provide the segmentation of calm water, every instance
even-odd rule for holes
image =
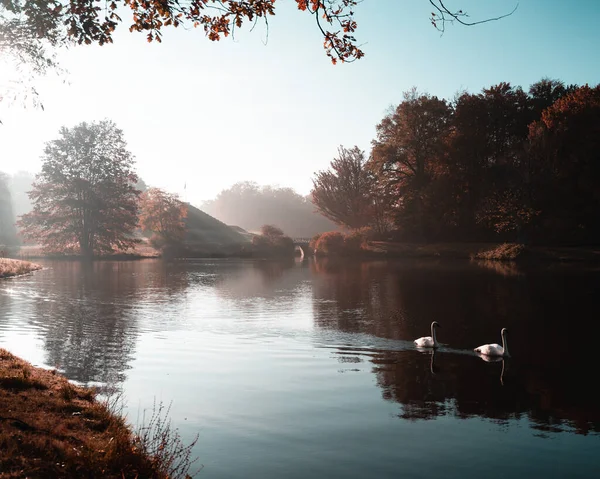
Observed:
[[[123,388],[132,424],[155,399],[172,403],[171,418],[186,440],[200,434],[195,451],[204,467],[199,478],[366,478],[497,477],[600,477],[600,401],[597,394],[598,298],[600,272],[556,265],[523,271],[504,265],[422,262],[373,262],[338,264],[331,262],[280,263],[218,260],[165,263],[159,260],[133,262],[99,262],[88,266],[75,262],[45,262],[46,269],[27,277],[0,281],[0,345],[35,363],[60,367],[70,379],[85,383],[111,383]],[[500,341],[500,327],[508,327],[511,360],[487,363],[469,351],[477,345]],[[439,340],[446,344],[434,355],[413,349],[412,339],[427,334],[432,320],[440,321]]]

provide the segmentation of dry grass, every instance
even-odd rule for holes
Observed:
[[[189,455],[192,446],[183,446],[176,431],[167,428],[167,444],[175,444],[180,448],[170,449],[184,459],[183,465],[175,470],[168,451],[158,455],[154,454],[154,436],[147,439],[136,436],[128,426],[122,416],[115,414],[107,404],[96,400],[94,391],[73,385],[54,371],[36,368],[0,348],[0,458],[0,478],[18,477],[41,478],[57,477],[70,478],[90,477],[115,478],[155,478],[188,477]],[[159,439],[165,436],[164,430],[167,423],[163,418],[159,424],[164,432],[158,434]]]
[[[31,272],[42,268],[41,265],[25,261],[13,259],[0,258],[0,278],[16,276],[26,274]]]
[[[126,250],[116,251],[109,255],[104,256],[104,258],[109,259],[113,258],[117,259],[146,258],[155,258],[160,256],[160,252],[150,245],[146,238],[141,238],[141,242],[130,249]],[[77,255],[66,255],[54,254],[46,252],[41,245],[22,245],[17,256],[28,259],[49,257],[70,258],[77,258]]]
[[[137,428],[135,436],[137,444],[152,457],[155,464],[159,469],[166,472],[169,477],[184,477],[198,458],[192,459],[191,452],[198,439],[198,435],[189,445],[185,445],[181,440],[177,430],[172,428],[169,418],[171,405],[166,406],[161,402],[155,403],[147,422],[145,412],[141,423]]]
[[[492,262],[567,262],[600,263],[600,248],[588,246],[573,247],[527,246],[516,243],[435,243],[425,244],[370,241],[368,245],[368,252],[373,256],[392,258],[427,258],[450,259],[467,259]]]
[[[497,247],[497,244],[481,243],[432,243],[428,244],[387,242],[373,241],[369,243],[369,250],[373,253],[396,258],[436,258],[459,259],[470,259],[481,251],[491,249]]]
[[[512,261],[516,260],[525,254],[527,251],[525,246],[521,244],[509,243],[504,243],[494,248],[477,252],[472,257],[472,259],[503,261]]]

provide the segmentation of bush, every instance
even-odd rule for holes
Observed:
[[[343,234],[336,231],[332,231],[321,234],[315,246],[315,254],[338,255],[344,253],[345,245],[345,238]]]
[[[252,238],[252,243],[254,251],[260,255],[274,257],[290,257],[294,255],[294,251],[295,249],[293,240],[289,237],[284,235],[283,231],[276,227],[271,225],[263,225],[261,228],[262,235],[257,235]]]
[[[316,250],[316,248],[319,238],[320,240],[321,234],[315,234],[317,235],[313,236],[309,243],[309,247],[314,253]]]
[[[356,230],[345,236],[344,241],[344,248],[346,253],[352,253],[359,252],[365,248],[366,244],[366,234],[361,228],[360,230]]]
[[[490,250],[481,251],[472,256],[472,259],[507,261],[515,260],[523,256],[527,251],[524,245],[511,243],[504,243]]]

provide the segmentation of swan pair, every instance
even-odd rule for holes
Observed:
[[[484,356],[503,357],[510,357],[507,346],[506,337],[507,329],[503,327],[501,331],[502,343],[502,347],[498,344],[485,344],[474,349],[474,351]],[[439,347],[439,343],[437,341],[436,332],[436,328],[441,327],[437,321],[433,321],[431,324],[431,336],[421,337],[414,341],[417,347],[424,348],[435,348]]]

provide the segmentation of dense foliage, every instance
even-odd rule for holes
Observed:
[[[123,133],[113,122],[107,120],[93,123],[82,123],[72,128],[62,128],[58,139],[47,142],[42,159],[42,171],[36,177],[32,190],[29,194],[34,206],[32,211],[22,216],[19,225],[24,236],[43,245],[45,250],[51,252],[70,252],[88,256],[110,253],[116,250],[125,251],[137,243],[132,234],[137,225],[138,196],[139,192],[134,186],[138,179],[133,170],[133,157],[127,149]]]
[[[531,86],[528,93],[507,83],[495,85],[477,94],[464,93],[449,101],[412,90],[406,93],[403,101],[379,123],[369,159],[346,161],[348,151],[358,155],[360,151],[343,149],[328,171],[317,173],[312,194],[317,208],[341,225],[351,227],[371,226],[374,230],[382,232],[382,225],[398,239],[414,241],[513,241],[561,244],[599,242],[600,236],[600,86],[566,86],[559,81],[544,79]],[[357,186],[368,179],[372,184],[369,195]],[[377,215],[363,213],[369,210],[382,211],[383,220]]]
[[[263,225],[261,228],[260,235],[255,235],[252,239],[252,243],[255,253],[265,256],[286,257],[293,256],[295,247],[292,239],[284,234],[284,232],[278,227],[271,225]]]
[[[140,225],[142,230],[154,233],[152,240],[153,245],[160,247],[167,245],[176,245],[182,243],[184,239],[186,230],[185,220],[187,216],[187,205],[180,200],[177,195],[169,193],[159,188],[149,188],[140,195]]]

